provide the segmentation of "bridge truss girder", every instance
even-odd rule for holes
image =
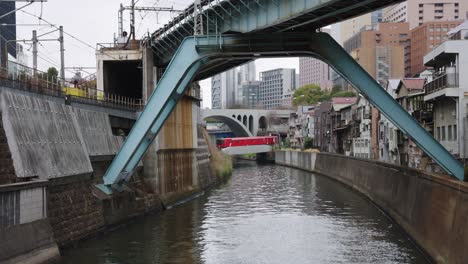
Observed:
[[[240,34],[253,33],[288,32],[295,31],[299,32],[314,31],[328,25],[380,9],[404,0],[200,0],[199,7],[195,4],[191,5],[183,12],[151,35],[151,43],[155,48],[156,61],[159,67],[165,66],[171,60],[173,53],[184,38],[194,35],[194,28],[201,28],[205,35],[219,35],[233,33]]]
[[[104,176],[104,185],[98,186],[106,193],[112,193],[111,186],[118,186],[129,179],[152,142],[184,93],[190,83],[209,61],[221,58],[247,60],[264,57],[274,57],[309,56],[317,58],[327,63],[339,73],[372,104],[400,129],[410,137],[426,153],[450,174],[462,180],[464,176],[464,169],[461,163],[457,160],[438,142],[404,109],[334,40],[328,34],[304,32],[300,33],[278,33],[264,34],[188,37],[181,44],[156,87],[147,104],[123,145]]]

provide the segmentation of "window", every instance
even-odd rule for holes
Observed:
[[[436,135],[436,139],[439,140],[441,140],[441,134],[440,127],[437,127]]]
[[[457,125],[454,125],[453,128],[453,140],[455,140],[456,142],[457,138]]]
[[[448,140],[451,141],[452,141],[452,127],[450,124],[448,127]]]
[[[446,133],[445,126],[442,126],[441,128],[442,136],[441,140],[444,141],[446,140]]]

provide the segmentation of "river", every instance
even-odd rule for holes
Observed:
[[[232,263],[429,263],[401,230],[367,199],[339,183],[327,178],[298,170],[274,165],[258,165],[252,162],[240,161],[235,164],[231,181],[198,198],[159,214],[146,216],[129,225],[101,237],[79,243],[77,247],[63,251],[63,263],[111,264],[136,263],[205,263],[209,264]]]

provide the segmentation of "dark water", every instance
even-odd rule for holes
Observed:
[[[159,215],[149,216],[101,238],[84,242],[77,248],[64,251],[63,263],[239,263],[427,263],[421,254],[378,209],[360,195],[327,178],[288,168],[271,165],[260,166],[247,162],[239,162],[234,170],[230,182],[206,195],[190,202],[176,207]]]

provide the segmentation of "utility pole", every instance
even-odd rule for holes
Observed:
[[[8,54],[7,43],[6,39],[0,40],[0,57],[1,61],[0,65],[2,69],[2,73],[4,70],[7,74],[7,66]],[[3,38],[3,36],[0,28],[0,38],[2,38]]]
[[[32,42],[33,48],[32,46],[33,52],[32,50],[33,56],[33,75],[36,76],[37,74],[37,63],[38,53],[37,46],[38,42],[37,35],[37,31],[35,30],[33,30],[32,35],[33,33]]]
[[[131,12],[131,26],[130,24],[131,28],[130,34],[132,34],[135,30],[134,25],[135,27],[135,12],[138,11],[142,11],[163,12],[178,12],[176,13],[184,12],[184,10],[177,10],[172,7],[136,7],[134,1],[132,1],[131,6],[123,6],[121,3],[118,13],[118,35],[119,37],[123,37],[123,14],[125,10],[130,10]]]
[[[120,4],[120,8],[118,14],[118,37],[122,37],[123,35],[123,13],[124,9],[123,4]]]
[[[64,43],[63,26],[60,26],[59,29],[60,35],[59,40],[60,44],[61,62],[61,69],[60,76],[63,81],[65,80],[65,59],[64,52],[65,54]]]
[[[135,0],[132,0],[131,3],[131,7],[130,22],[130,26],[131,30],[130,34],[131,34],[133,40],[135,40]]]

